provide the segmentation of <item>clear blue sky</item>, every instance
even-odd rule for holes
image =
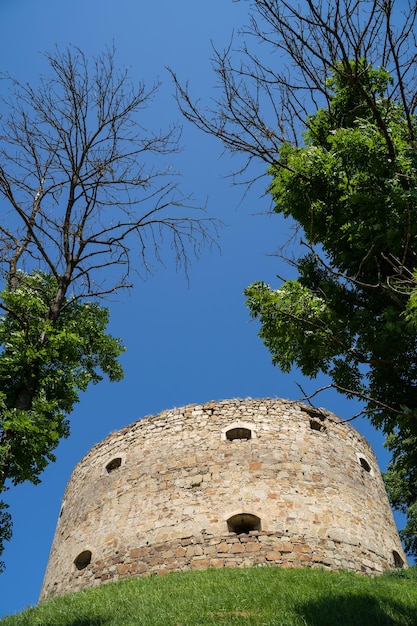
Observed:
[[[173,165],[181,171],[183,192],[193,194],[201,204],[207,203],[209,213],[222,219],[227,225],[221,233],[221,254],[208,251],[192,265],[189,284],[170,264],[145,282],[137,280],[133,291],[111,305],[111,333],[122,338],[128,350],[123,359],[126,377],[120,384],[102,383],[85,393],[71,417],[71,435],[57,450],[57,462],[47,468],[39,486],[25,485],[13,488],[6,494],[14,522],[14,535],[4,555],[7,569],[0,577],[0,616],[17,612],[37,602],[65,486],[74,466],[92,446],[113,431],[144,416],[175,406],[233,397],[270,397],[301,398],[297,382],[312,391],[318,382],[304,381],[299,373],[284,375],[270,365],[269,355],[257,336],[257,326],[249,320],[244,304],[243,289],[254,280],[262,279],[278,286],[276,274],[285,275],[288,271],[272,253],[288,238],[290,225],[277,216],[268,216],[269,200],[261,195],[268,179],[242,200],[243,189],[234,187],[224,178],[236,165],[229,156],[221,157],[222,149],[215,139],[201,134],[194,128],[185,125],[182,142],[184,149]],[[100,53],[106,45],[115,44],[118,64],[130,67],[132,78],[150,83],[159,78],[164,84],[148,116],[155,131],[181,119],[173,97],[173,87],[165,66],[171,66],[184,81],[189,80],[193,92],[205,102],[211,97],[214,80],[210,61],[212,40],[218,48],[227,45],[233,30],[238,30],[247,20],[248,3],[229,0],[117,0],[76,0],[66,3],[55,0],[0,0],[0,68],[22,81],[35,82],[45,66],[41,53],[72,44],[78,46],[88,55]],[[357,407],[334,394],[329,394],[316,401],[346,419],[356,412]],[[354,424],[373,446],[383,468],[388,460],[380,436],[363,419]]]

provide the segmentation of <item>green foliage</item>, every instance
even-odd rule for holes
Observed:
[[[349,340],[349,330],[342,323],[336,311],[332,310],[325,298],[311,291],[298,280],[287,281],[280,290],[271,290],[269,286],[263,283],[255,283],[246,289],[247,303],[253,316],[259,318],[261,325],[259,335],[271,353],[273,364],[278,366],[288,373],[295,362],[305,376],[315,377],[320,371],[329,374],[345,385],[356,383],[360,375],[352,354],[346,363],[338,358],[338,347],[332,340],[335,335],[345,342]]]
[[[268,170],[273,178],[270,188],[277,212],[295,220],[302,230],[307,253],[297,260],[298,279],[284,283],[278,290],[258,282],[245,290],[251,315],[261,321],[260,336],[271,353],[273,362],[287,372],[293,365],[312,378],[320,372],[330,376],[333,385],[349,397],[357,397],[365,401],[365,410],[372,422],[389,436],[387,443],[394,456],[387,477],[392,504],[409,515],[405,536],[408,549],[417,554],[417,520],[415,504],[417,494],[416,455],[407,443],[411,438],[417,444],[417,297],[415,268],[417,255],[417,170],[416,147],[410,135],[410,118],[405,115],[401,105],[385,95],[391,76],[382,68],[376,69],[357,62],[349,67],[337,65],[328,85],[334,90],[326,107],[307,119],[303,147],[283,144],[276,164]],[[360,87],[349,79],[354,69],[361,77]],[[396,475],[391,483],[389,477],[392,472]]]
[[[5,487],[6,479],[15,485],[27,481],[39,483],[39,475],[49,462],[55,459],[53,452],[62,437],[68,436],[69,432],[67,417],[78,400],[80,392],[86,390],[89,383],[98,383],[105,373],[111,381],[121,380],[123,373],[117,359],[124,350],[119,340],[105,333],[109,318],[109,311],[96,303],[64,299],[60,304],[59,315],[52,317],[58,290],[58,282],[53,276],[37,271],[31,274],[19,273],[0,295],[4,312],[0,321],[0,493]]]
[[[384,476],[387,491],[392,506],[406,515],[406,523],[400,534],[406,549],[410,554],[417,555],[417,437],[409,423],[405,422],[400,429],[388,435],[386,444],[389,449],[393,450],[394,456]]]
[[[11,539],[12,533],[12,523],[10,514],[6,510],[9,506],[5,503],[0,501],[0,555],[3,550],[3,543]],[[4,568],[4,562],[0,560],[0,574]]]
[[[333,626],[338,623],[347,626],[414,626],[417,607],[416,574],[411,570],[403,570],[372,578],[345,572],[336,573],[315,569],[287,570],[273,567],[257,568],[223,569],[177,573],[147,578],[132,579],[104,585],[42,603],[17,615],[3,618],[0,622],[1,626],[133,626],[140,624],[148,626],[217,626],[221,625],[260,626]]]

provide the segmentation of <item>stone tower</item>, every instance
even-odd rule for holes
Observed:
[[[312,566],[375,573],[407,564],[374,454],[365,439],[352,427],[333,414],[298,403],[279,399],[236,399],[177,408],[144,418],[113,434],[93,447],[76,467],[67,485],[41,593],[41,599],[82,589],[110,580],[177,570],[268,565],[287,567]]]

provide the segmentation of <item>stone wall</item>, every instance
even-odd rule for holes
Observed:
[[[178,408],[145,418],[111,435],[92,449],[75,468],[66,489],[41,594],[42,599],[125,577],[212,567],[228,567],[278,565],[285,567],[312,566],[376,573],[407,564],[374,454],[366,441],[356,430],[333,414],[297,403],[278,399],[216,401]]]

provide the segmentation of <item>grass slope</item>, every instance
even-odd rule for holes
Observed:
[[[104,585],[45,602],[38,606],[0,620],[0,626],[206,626],[213,625],[294,626],[417,626],[417,567],[372,578],[344,572],[336,573],[314,569],[290,570],[269,567],[263,568],[210,570],[168,574],[160,577],[137,578]]]

